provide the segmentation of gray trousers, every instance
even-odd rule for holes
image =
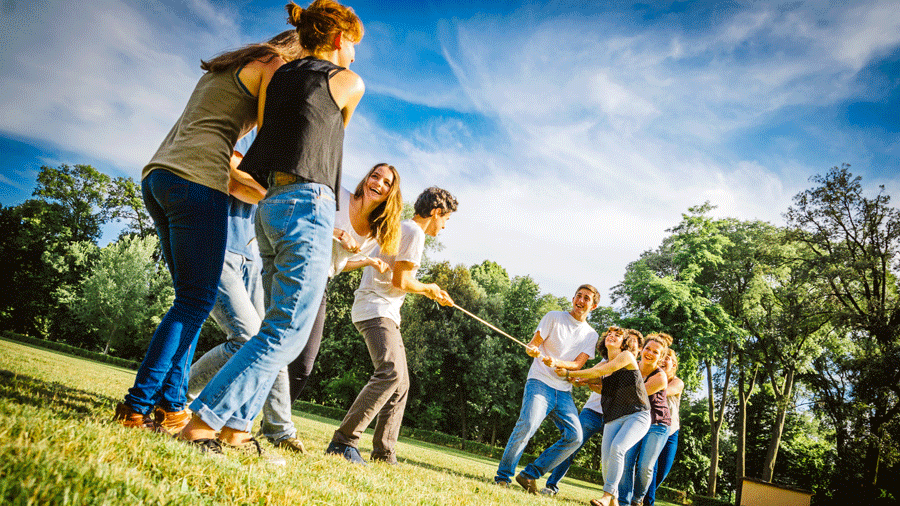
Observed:
[[[332,441],[358,448],[359,437],[377,415],[373,441],[372,458],[394,458],[396,443],[398,439],[409,391],[410,383],[405,350],[399,328],[393,320],[386,318],[375,318],[353,323],[365,339],[375,371],[346,414],[339,428],[335,431]]]

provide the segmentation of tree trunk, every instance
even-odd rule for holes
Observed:
[[[767,482],[771,482],[774,475],[774,469],[789,404],[792,398],[792,389],[794,381],[794,369],[788,368],[785,378],[784,384],[781,390],[781,395],[778,395],[778,388],[774,389],[776,394],[776,401],[778,408],[776,419],[770,439],[766,458],[763,465],[762,474],[762,479]]]
[[[755,382],[757,375],[757,370],[755,367],[751,377],[749,386],[745,388],[744,354],[741,350],[738,355],[739,367],[739,376],[738,389],[739,393],[738,408],[738,417],[736,423],[737,440],[736,459],[736,491],[735,504],[740,506],[741,502],[742,484],[742,480],[745,475],[746,443],[746,419],[747,415],[746,410],[747,404],[755,386]]]
[[[725,377],[722,392],[722,398],[718,408],[718,413],[716,413],[715,398],[715,392],[713,387],[712,368],[710,361],[706,359],[705,364],[707,373],[708,391],[708,403],[710,427],[711,444],[710,457],[710,471],[708,479],[708,484],[707,495],[710,497],[716,497],[716,486],[719,458],[719,436],[722,423],[724,416],[725,402],[728,391],[731,372],[731,368],[734,345],[729,342],[725,370]]]

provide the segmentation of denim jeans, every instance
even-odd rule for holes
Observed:
[[[602,433],[604,423],[602,414],[588,408],[589,409],[583,409],[579,415],[579,420],[582,427],[583,435],[583,442],[573,453],[560,464],[553,469],[546,482],[546,487],[558,493],[558,484],[567,472],[575,457],[583,447],[595,434]]]
[[[154,333],[133,384],[125,398],[125,403],[138,412],[148,414],[156,405],[168,411],[180,411],[185,407],[188,373],[199,333],[214,304],[225,251],[228,204],[228,196],[205,186],[185,180],[163,169],[152,170],[142,181],[142,194],[145,205],[156,226],[162,253],[172,277],[176,298]]]
[[[507,444],[500,462],[495,480],[509,482],[515,473],[515,469],[529,441],[545,418],[549,416],[562,433],[562,437],[523,470],[521,474],[532,479],[537,479],[547,471],[556,467],[581,446],[583,440],[582,429],[571,392],[557,390],[536,379],[527,379],[525,387],[520,415]]]
[[[653,469],[659,455],[668,437],[669,425],[651,424],[647,433],[641,441],[633,446],[626,454],[624,471],[619,487],[619,498],[623,505],[635,503],[642,503],[653,476]]]
[[[650,426],[650,412],[646,410],[630,414],[605,423],[601,448],[602,471],[604,480],[604,491],[617,497],[619,484],[623,474],[626,454],[633,446],[645,436]]]
[[[193,401],[205,386],[240,347],[258,332],[264,313],[261,267],[260,259],[253,259],[227,250],[218,290],[218,295],[211,316],[226,333],[228,340],[207,352],[191,366],[187,396],[188,402]],[[287,372],[282,369],[263,405],[263,417],[260,434],[274,441],[295,436],[296,430],[291,419],[291,405],[287,390]]]
[[[258,333],[239,349],[189,406],[211,428],[218,430],[224,426],[241,431],[249,431],[254,417],[258,414],[280,370],[296,357],[306,345],[325,287],[330,262],[335,209],[334,193],[327,186],[315,183],[296,183],[270,188],[258,207],[256,223],[256,234],[263,263],[263,285],[267,311]]]
[[[677,429],[670,433],[656,463],[648,491],[644,499],[644,504],[651,506],[655,505],[655,494],[656,490],[663,482],[672,468],[677,450],[679,434],[679,430]]]

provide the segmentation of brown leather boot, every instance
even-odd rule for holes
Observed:
[[[136,411],[130,406],[124,403],[120,403],[116,406],[113,421],[117,422],[125,427],[132,428],[139,428],[149,430],[155,430],[155,422],[147,415],[142,414]]]
[[[166,411],[157,406],[154,411],[155,425],[162,431],[170,435],[175,436],[187,425],[191,418],[191,414],[187,410],[183,410],[171,412]]]

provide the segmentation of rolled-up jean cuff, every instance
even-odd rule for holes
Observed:
[[[248,421],[232,418],[228,420],[224,420],[220,418],[209,408],[198,399],[196,399],[190,405],[190,410],[212,429],[218,431],[226,426],[237,431],[250,432],[253,420]]]

